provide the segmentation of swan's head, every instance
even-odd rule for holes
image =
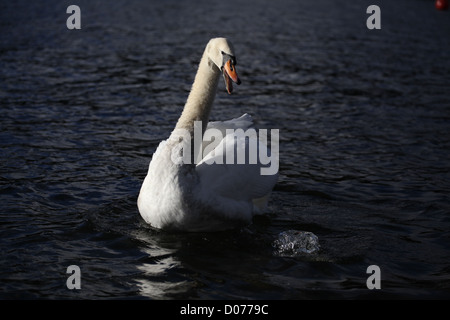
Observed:
[[[208,56],[214,63],[222,72],[225,83],[226,89],[230,95],[233,89],[232,82],[234,82],[239,85],[241,82],[237,74],[236,69],[236,59],[233,48],[230,42],[225,38],[215,38],[210,40],[207,46],[207,50]]]

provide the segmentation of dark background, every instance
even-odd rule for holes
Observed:
[[[450,211],[449,194],[450,118],[449,87],[450,13],[437,11],[432,0],[364,1],[287,0],[238,2],[232,1],[48,1],[38,2],[20,1],[0,2],[0,251],[0,299],[107,299],[111,298],[192,299],[433,299],[450,297]],[[206,43],[215,36],[226,36],[234,43],[242,85],[230,97],[220,82],[211,120],[227,120],[250,112],[259,127],[280,129],[280,180],[274,190],[267,217],[257,218],[250,227],[225,233],[174,234],[149,229],[137,213],[136,200],[152,154],[160,141],[167,138],[181,112]],[[322,248],[318,254],[295,257],[279,256],[272,245],[280,232],[293,229],[315,232]],[[366,29],[366,8],[373,3],[381,7],[381,30]],[[66,8],[73,3],[81,8],[81,30],[66,29]],[[381,290],[366,289],[366,268],[373,263],[381,268]],[[71,290],[66,288],[66,268],[74,263],[81,269],[81,290]]]

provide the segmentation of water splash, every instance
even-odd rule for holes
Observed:
[[[273,245],[275,249],[275,254],[279,256],[288,257],[296,257],[301,255],[308,254],[316,253],[320,248],[319,241],[317,236],[311,232],[294,230],[289,230],[279,233],[278,238],[274,241]]]

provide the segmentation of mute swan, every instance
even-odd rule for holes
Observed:
[[[228,163],[224,155],[232,149],[238,153],[240,148],[250,153],[250,141],[257,138],[254,133],[247,138],[226,134],[228,129],[239,129],[246,130],[252,127],[252,118],[247,114],[232,120],[208,123],[209,115],[215,96],[221,71],[223,76],[228,94],[232,93],[232,82],[241,84],[235,69],[236,60],[231,43],[226,38],[214,38],[209,41],[202,56],[193,85],[182,113],[173,131],[167,140],[161,142],[153,155],[146,177],[143,182],[137,202],[139,211],[143,219],[153,227],[160,229],[187,231],[211,231],[224,230],[251,223],[253,215],[261,212],[277,179],[277,174],[262,175],[260,170],[263,166],[260,161],[255,164],[243,163],[245,164]],[[174,157],[179,159],[195,142],[192,136],[199,132],[202,140],[204,133],[213,128],[215,133],[225,133],[213,146],[208,144],[212,139],[202,142],[202,151],[210,150],[203,154],[199,162],[189,161],[174,161]],[[258,143],[258,151],[268,147],[262,143]],[[202,131],[197,131],[196,124],[200,124]],[[194,150],[190,153],[195,157]]]

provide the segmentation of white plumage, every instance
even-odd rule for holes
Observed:
[[[202,58],[190,93],[182,114],[174,130],[168,139],[161,142],[152,157],[147,175],[142,185],[138,200],[139,211],[144,220],[155,228],[189,231],[206,231],[223,230],[251,223],[253,215],[263,211],[269,194],[277,180],[277,175],[262,175],[260,169],[265,166],[258,161],[257,163],[249,162],[250,152],[256,152],[251,148],[257,145],[259,151],[268,153],[267,146],[258,139],[258,132],[252,129],[253,123],[251,116],[247,114],[235,119],[208,123],[209,115],[217,88],[218,79],[222,70],[228,92],[232,91],[231,80],[240,84],[235,68],[235,57],[230,43],[225,38],[214,38],[208,43]],[[173,160],[180,159],[194,144],[194,121],[201,121],[207,133],[202,137],[201,156],[197,164]],[[238,153],[246,155],[245,163],[239,164]],[[180,131],[188,134],[192,139],[180,139]],[[242,129],[247,135],[234,135],[235,129]],[[212,139],[210,132],[216,133],[220,139]],[[192,160],[197,158],[193,155]]]

